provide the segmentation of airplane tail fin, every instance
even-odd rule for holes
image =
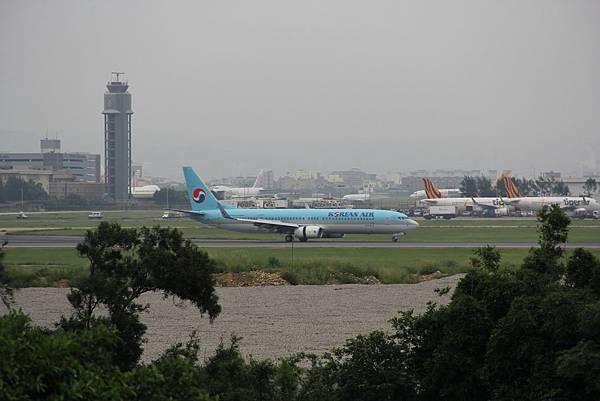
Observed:
[[[191,167],[183,167],[183,172],[185,179],[187,192],[192,211],[197,211],[218,210],[220,205],[216,198],[205,184],[198,176]]]
[[[433,183],[428,177],[424,177],[423,179],[426,196],[429,199],[438,199],[442,197],[442,195],[438,188]]]
[[[509,199],[515,198],[519,198],[521,196],[519,191],[518,189],[510,177],[506,176],[503,177],[504,183],[504,185]]]
[[[253,185],[253,188],[262,188],[264,179],[263,177],[264,173],[264,169],[263,171],[262,168],[257,176],[255,181]]]

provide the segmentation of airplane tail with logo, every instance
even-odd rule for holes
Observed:
[[[187,192],[192,211],[197,212],[202,212],[212,210],[220,210],[220,205],[218,201],[206,185],[198,176],[191,167],[183,167],[183,172],[185,179]]]
[[[425,192],[426,194],[427,199],[437,199],[442,198],[442,195],[438,188],[433,183],[428,177],[424,177],[423,179]]]
[[[504,183],[504,185],[509,199],[517,198],[521,197],[520,192],[510,177],[506,176],[503,177]]]
[[[262,188],[263,186],[264,177],[263,176],[264,174],[264,170],[261,169],[259,173],[256,178],[252,188]]]

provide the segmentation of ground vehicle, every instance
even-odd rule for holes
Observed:
[[[595,210],[597,211],[593,211],[592,216],[595,219],[600,219],[600,210]]]
[[[450,219],[457,216],[457,211],[455,206],[432,206],[428,209],[428,213],[423,216],[427,219],[438,218]]]
[[[16,218],[19,219],[28,219],[28,216],[22,211],[16,215]]]
[[[102,219],[103,217],[103,216],[102,212],[96,211],[92,212],[88,215],[89,220],[90,219]]]

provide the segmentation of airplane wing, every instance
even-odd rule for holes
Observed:
[[[205,212],[199,211],[188,210],[174,209],[169,209],[169,210],[186,214],[191,215],[199,215],[201,216],[206,214]]]
[[[435,205],[439,202],[438,201],[437,199],[423,199],[419,201],[422,202],[423,202],[429,205]]]
[[[301,226],[298,224],[285,222],[276,220],[254,219],[242,218],[238,218],[231,216],[221,204],[218,204],[219,209],[224,218],[252,224],[258,227],[264,228],[274,232],[287,233],[291,233]]]
[[[233,220],[250,223],[258,227],[264,228],[274,232],[289,233],[295,230],[301,226],[297,224],[290,223],[274,220],[252,219],[238,218],[232,217]]]
[[[496,209],[505,207],[508,204],[503,200],[504,203],[502,205],[498,204],[499,205],[493,205],[482,203],[477,201],[477,198],[472,197],[471,200],[473,201],[474,205],[476,205],[481,208],[486,209],[494,210]]]

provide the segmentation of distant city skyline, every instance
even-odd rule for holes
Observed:
[[[460,0],[451,2],[383,1],[370,3],[346,1],[286,3],[273,0],[234,4],[197,1],[82,2],[71,0],[28,2],[9,0],[0,3],[0,83],[0,152],[37,151],[40,137],[59,135],[65,152],[80,151],[103,154],[102,99],[111,71],[125,71],[135,103],[133,158],[150,175],[179,178],[181,165],[192,165],[205,179],[257,173],[260,169],[273,169],[277,176],[300,169],[325,172],[355,167],[378,174],[425,169],[509,169],[522,176],[553,169],[568,174],[580,174],[583,166],[599,169],[600,134],[600,2],[546,0],[491,2]]]

